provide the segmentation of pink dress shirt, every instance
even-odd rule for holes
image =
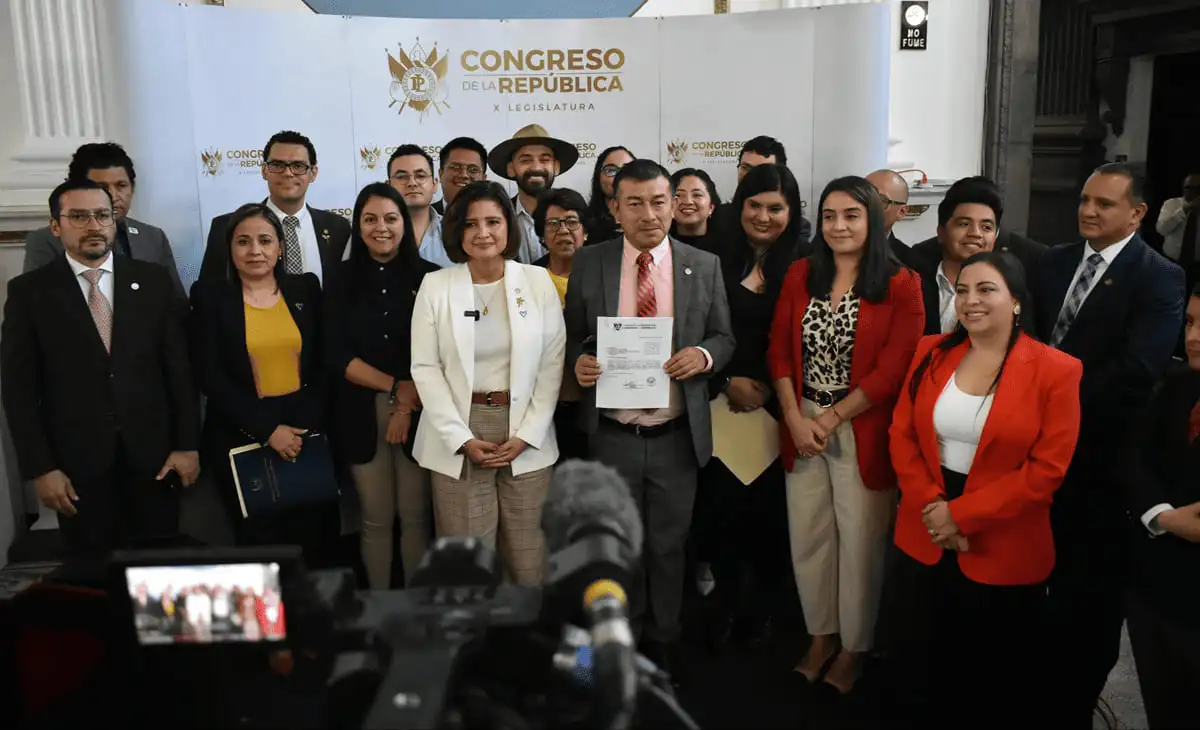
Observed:
[[[663,242],[650,251],[653,261],[652,270],[658,317],[674,317],[674,291],[672,250],[668,238],[664,238]],[[684,401],[681,384],[677,381],[671,383],[669,407],[660,409],[618,410],[604,409],[601,413],[622,423],[650,427],[661,425],[682,415],[684,411]],[[621,269],[618,317],[637,317],[637,260],[641,252],[625,238]],[[707,360],[707,367],[711,369],[711,356],[701,348]]]

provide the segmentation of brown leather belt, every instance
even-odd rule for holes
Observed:
[[[510,393],[507,391],[492,391],[485,393],[473,393],[471,401],[474,404],[492,406],[508,406],[510,403]]]

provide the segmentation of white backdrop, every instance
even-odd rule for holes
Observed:
[[[409,20],[272,13],[158,3],[118,3],[117,72],[128,81],[120,105],[139,174],[134,216],[164,227],[172,239],[185,283],[195,279],[210,219],[267,193],[259,171],[262,145],[275,131],[292,128],[311,137],[318,151],[319,174],[308,195],[313,206],[348,212],[361,185],[386,178],[385,160],[397,144],[419,143],[436,159],[440,145],[458,135],[472,136],[490,148],[526,124],[537,123],[580,147],[581,161],[555,184],[587,192],[597,152],[619,143],[672,169],[693,165],[708,169],[726,199],[735,191],[737,149],[750,137],[764,133],[782,140],[806,200],[813,201],[829,178],[845,174],[864,174],[887,163],[889,5],[863,5],[718,16],[572,21]]]

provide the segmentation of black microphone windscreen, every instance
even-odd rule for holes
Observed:
[[[628,484],[615,469],[593,461],[568,460],[555,468],[543,509],[542,524],[548,553],[553,553],[565,548],[571,541],[573,531],[588,525],[604,524],[626,542],[635,556],[641,556],[643,540],[642,520]]]

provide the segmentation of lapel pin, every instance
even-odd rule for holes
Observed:
[[[516,288],[515,290],[514,288],[514,293],[519,295],[520,293],[521,295],[521,290],[520,288]]]
[[[330,238],[330,234],[328,229],[322,229],[322,237],[325,243],[328,244]]]
[[[1109,279],[1105,279],[1103,283],[1107,286],[1113,284],[1113,279],[1111,278],[1107,278]]]
[[[131,234],[137,235],[139,232],[137,228],[130,226],[127,229],[128,233]]]
[[[523,309],[519,311],[519,315],[524,319],[527,315],[527,311]]]
[[[684,271],[685,275],[691,275],[692,271],[690,268],[686,267],[685,266]]]
[[[131,283],[131,289],[135,291],[139,289],[140,287],[139,283],[138,282],[135,282]]]
[[[297,311],[302,311],[304,304],[300,302],[294,305]]]

